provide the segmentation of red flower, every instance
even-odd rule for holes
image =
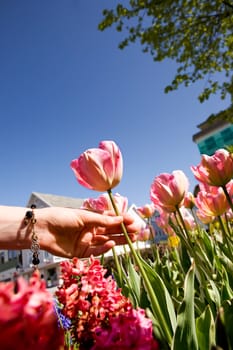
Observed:
[[[116,316],[110,316],[109,323],[108,327],[104,328],[97,328],[95,335],[95,344],[90,350],[100,350],[104,349],[109,350],[126,350],[130,349],[139,350],[158,350],[159,346],[158,342],[153,338],[152,333],[152,321],[145,316],[145,311],[142,309],[131,309],[126,312],[120,314]]]
[[[101,266],[100,262],[92,257],[90,260],[81,261],[75,258],[71,261],[61,262],[62,274],[64,282],[56,293],[58,300],[63,306],[62,313],[72,320],[71,332],[74,339],[81,347],[81,349],[89,349],[93,344],[95,331],[97,327],[105,325],[108,321],[110,315],[114,315],[127,310],[131,307],[130,301],[121,294],[121,290],[117,288],[116,282],[110,276],[105,278],[106,270]]]
[[[157,342],[153,339],[152,324],[150,319],[146,318],[144,310],[133,310],[132,305],[129,299],[123,296],[115,281],[111,276],[106,277],[106,271],[97,259],[91,257],[90,260],[81,261],[77,259],[70,261],[62,262],[61,265],[64,282],[57,292],[58,301],[63,305],[62,313],[71,319],[71,327],[70,329],[73,342],[79,344],[81,350],[96,349],[117,349],[121,350],[128,349],[131,343],[133,349],[142,350],[153,350],[157,349]],[[108,337],[118,340],[112,344],[107,342]],[[120,334],[118,338],[114,338],[116,334]],[[107,341],[102,343],[103,338]],[[142,347],[146,344],[146,347]]]
[[[36,271],[28,283],[21,277],[15,282],[0,283],[0,342],[2,350],[23,350],[27,349],[40,350],[45,350],[49,349],[53,350],[58,349],[64,344],[63,335],[58,328],[57,319],[54,311],[53,300],[52,296],[46,289],[44,281],[40,280],[39,275]]]

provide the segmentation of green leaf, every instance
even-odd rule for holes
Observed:
[[[216,344],[218,349],[231,350],[232,348],[231,346],[233,343],[229,341],[229,337],[230,335],[232,340],[232,315],[233,317],[232,310],[232,306],[230,312],[230,318],[226,317],[226,313],[225,312],[227,307],[229,306],[225,303],[225,308],[221,307],[218,311],[218,314],[216,320]],[[228,322],[231,321],[229,325]]]
[[[210,303],[212,302],[215,306],[217,310],[220,307],[221,303],[221,299],[220,294],[218,288],[214,282],[213,280],[209,280],[206,289],[208,299]]]
[[[222,275],[222,279],[224,282],[222,286],[222,300],[227,300],[233,299],[233,291],[231,287],[230,286],[229,282],[228,275],[223,265],[222,267],[223,273]]]
[[[179,310],[178,311],[177,322],[177,326],[175,332],[174,338],[173,339],[172,350],[190,349],[194,350],[198,350],[198,346],[196,330],[195,324],[194,305],[194,293],[195,295],[194,286],[194,262],[193,262],[185,278],[184,289],[184,298]]]
[[[233,320],[233,300],[229,301],[226,301],[223,303],[224,315],[225,328],[228,339],[229,349],[233,350],[233,334],[232,330]]]
[[[157,273],[156,271],[151,268],[151,267],[145,260],[141,259],[142,264],[147,274],[149,280],[151,284],[154,291],[155,297],[156,297],[160,308],[160,312],[164,314],[163,315],[170,330],[172,334],[174,333],[176,326],[176,316],[173,303],[169,293],[163,281]],[[154,318],[156,318],[156,316],[154,313]]]
[[[212,346],[215,346],[215,325],[214,318],[209,305],[207,305],[206,309],[196,321],[196,328],[197,336],[198,340],[199,350],[206,350],[211,349]]]
[[[125,261],[126,267],[127,272],[128,270],[128,281],[127,283],[131,294],[134,300],[134,307],[140,306],[141,288],[141,279],[140,275],[136,272],[135,268],[132,263],[130,258],[129,258]]]

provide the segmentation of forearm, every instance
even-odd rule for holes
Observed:
[[[0,249],[5,249],[9,250],[14,249],[18,250],[25,249],[30,249],[31,241],[31,231],[30,233],[26,224],[25,226],[24,219],[25,215],[28,208],[18,207],[0,206]]]

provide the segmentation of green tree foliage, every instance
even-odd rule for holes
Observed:
[[[226,109],[217,113],[218,114],[211,114],[206,121],[210,126],[217,121],[222,120],[233,124],[233,104],[231,104],[230,107],[229,107]]]
[[[170,85],[165,88],[165,93],[176,89],[182,84],[187,86],[201,79],[206,79],[205,87],[199,97],[201,102],[209,98],[210,95],[219,91],[223,100],[229,92],[233,97],[233,0],[211,0],[131,0],[123,1],[113,9],[105,9],[103,12],[103,19],[99,25],[99,29],[103,30],[114,25],[117,31],[122,31],[124,34],[124,40],[118,45],[121,49],[125,48],[128,44],[140,41],[144,52],[150,53],[153,57],[154,61],[162,61],[167,58],[175,60],[178,64],[176,75]],[[220,72],[221,80],[219,80],[219,74]]]

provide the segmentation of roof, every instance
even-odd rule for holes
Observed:
[[[209,124],[205,122],[197,126],[202,130],[197,133],[193,135],[193,141],[196,142],[201,138],[202,138],[224,129],[232,125],[231,123],[224,121],[216,121],[215,123],[211,124]]]
[[[84,199],[68,197],[64,196],[51,194],[47,194],[36,192],[32,192],[27,205],[28,207],[32,205],[30,204],[35,204],[39,203],[39,207],[60,207],[75,208],[79,208],[83,205]]]

